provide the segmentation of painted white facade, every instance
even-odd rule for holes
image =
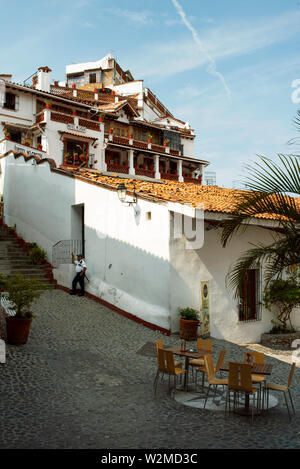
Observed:
[[[35,242],[47,251],[51,263],[52,247],[57,241],[77,238],[80,230],[76,208],[84,204],[85,222],[85,248],[89,282],[86,286],[87,291],[137,317],[162,328],[173,331],[178,331],[178,307],[193,307],[200,310],[202,305],[200,289],[201,281],[210,281],[210,324],[211,336],[239,343],[260,342],[260,334],[270,330],[272,316],[270,312],[262,310],[261,320],[247,323],[239,322],[237,303],[232,294],[226,290],[224,282],[229,267],[252,242],[265,241],[270,237],[270,233],[256,226],[249,227],[244,234],[235,238],[225,250],[220,243],[220,229],[205,231],[204,246],[197,250],[185,248],[185,239],[173,239],[172,205],[165,203],[156,203],[146,200],[139,199],[136,209],[124,205],[119,201],[116,191],[97,186],[50,171],[48,162],[35,166],[29,161],[10,155],[0,161],[5,164],[4,205],[5,222],[10,226],[16,225],[17,231],[26,241]],[[70,287],[75,268],[70,265],[62,265],[53,272],[60,285]],[[300,328],[299,318],[293,324]]]

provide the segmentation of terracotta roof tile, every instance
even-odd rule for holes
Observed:
[[[117,188],[120,183],[124,183],[129,190],[135,191],[157,199],[184,204],[189,204],[195,207],[199,204],[204,204],[204,211],[224,213],[229,214],[233,212],[240,197],[244,191],[233,189],[202,185],[191,182],[181,182],[169,180],[159,180],[164,183],[158,183],[150,181],[136,180],[129,178],[121,178],[116,175],[114,177],[105,175],[98,171],[90,171],[86,168],[79,171],[70,171],[74,173],[97,182],[101,185],[111,186],[113,188]],[[276,220],[276,215],[262,214],[257,217],[259,218]],[[300,208],[300,198],[295,198],[296,202]]]

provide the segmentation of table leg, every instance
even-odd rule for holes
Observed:
[[[184,390],[187,391],[188,391],[188,382],[189,366],[189,357],[185,357],[185,369],[187,370],[184,377]]]

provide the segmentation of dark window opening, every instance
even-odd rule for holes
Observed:
[[[96,83],[96,73],[92,73],[90,74],[89,75],[89,83]]]
[[[246,321],[259,320],[260,318],[260,280],[259,269],[249,269],[244,279],[242,296],[240,297],[239,310],[239,321]]]
[[[5,98],[5,100],[4,107],[8,109],[15,110],[16,108],[16,95],[15,95],[11,93],[6,93]]]
[[[9,129],[10,137],[11,140],[17,143],[20,143],[21,145],[22,137],[22,133],[19,131],[13,129]]]

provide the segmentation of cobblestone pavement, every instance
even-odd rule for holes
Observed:
[[[279,394],[279,406],[266,415],[256,417],[253,424],[249,418],[233,415],[225,420],[223,413],[190,408],[178,403],[167,394],[167,380],[159,386],[159,392],[155,398],[152,385],[156,369],[156,360],[150,346],[142,347],[160,337],[169,346],[179,344],[179,336],[167,337],[145,328],[86,298],[73,297],[59,290],[45,292],[33,309],[37,314],[33,322],[28,344],[21,347],[7,346],[7,364],[0,364],[1,375],[0,382],[0,448],[166,448],[174,449],[229,448],[300,448],[300,369],[296,369],[292,390],[297,414],[290,423],[282,398]],[[276,359],[276,355],[267,357],[266,362],[274,364],[272,381],[286,383],[290,365],[284,361]],[[227,348],[227,358],[240,361],[245,348],[224,341],[214,340],[214,360],[222,348]]]

